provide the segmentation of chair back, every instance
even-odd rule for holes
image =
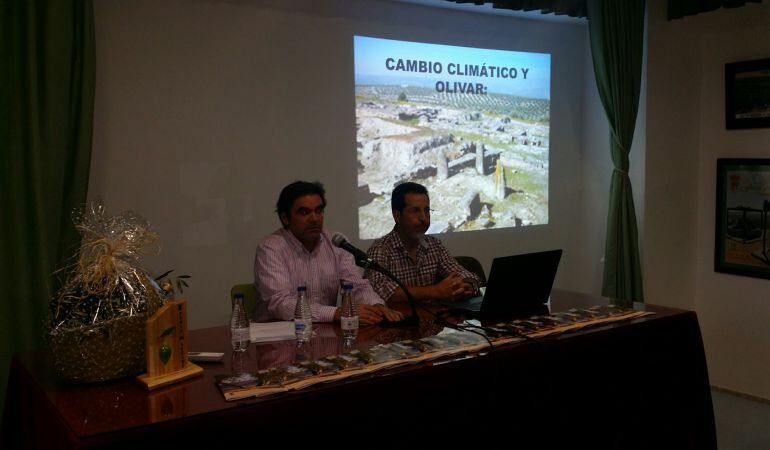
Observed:
[[[471,272],[477,275],[481,282],[481,286],[486,286],[487,282],[484,270],[480,262],[476,258],[469,256],[456,256],[455,259],[462,267]]]

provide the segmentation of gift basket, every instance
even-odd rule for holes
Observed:
[[[69,274],[68,280],[50,302],[51,318],[48,340],[52,353],[56,372],[63,379],[70,382],[91,382],[108,380],[142,373],[146,370],[145,347],[145,321],[163,304],[163,298],[156,284],[141,266],[139,261],[142,252],[159,239],[144,218],[127,211],[115,216],[108,216],[101,202],[96,201],[74,215],[73,219],[82,239],[76,262],[64,270]]]

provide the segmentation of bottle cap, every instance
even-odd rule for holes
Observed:
[[[242,293],[238,293],[234,294],[234,299],[236,300],[240,299],[243,300],[244,296]]]
[[[349,282],[343,282],[342,287],[343,285],[343,289],[352,290],[353,288],[353,284]]]
[[[298,286],[297,289],[298,292],[303,292],[307,290],[306,286]]]

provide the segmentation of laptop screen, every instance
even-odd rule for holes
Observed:
[[[562,249],[494,258],[481,308],[482,315],[502,315],[521,312],[538,310],[548,301],[558,267],[561,256]]]

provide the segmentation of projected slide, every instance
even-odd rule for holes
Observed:
[[[393,222],[390,207],[390,192],[401,181],[414,181],[425,185],[430,193],[432,213],[429,234],[546,224],[548,220],[548,188],[550,101],[550,54],[544,54],[459,47],[354,36],[358,185],[359,239],[378,238],[392,230]]]

